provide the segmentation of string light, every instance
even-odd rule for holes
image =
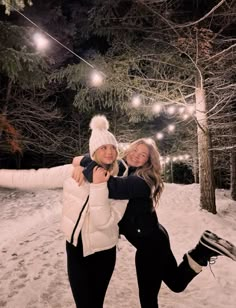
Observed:
[[[136,108],[140,106],[142,102],[142,100],[140,96],[141,95],[134,95],[132,98],[131,102],[132,106]]]
[[[184,120],[185,120],[189,118],[189,114],[185,114],[187,113],[183,114],[183,116],[182,116]]]
[[[95,67],[83,58],[66,46],[51,35],[38,26],[38,25],[25,15],[14,7],[15,6],[10,5],[12,9],[16,11],[17,13],[23,17],[29,22],[33,25],[40,30],[40,32],[44,33],[45,35],[49,37],[65,49],[78,58],[92,68],[95,69]]]
[[[180,161],[187,160],[191,157],[190,156],[189,154],[185,154],[183,155],[173,156],[169,156],[169,155],[165,157],[161,157],[161,159],[160,160],[162,164],[166,163],[175,162],[179,160]]]
[[[171,160],[169,156],[168,155],[165,159],[166,164],[167,163]]]
[[[169,106],[166,111],[169,115],[173,115],[174,114],[176,110],[175,106]]]
[[[46,39],[42,34],[37,32],[37,34],[36,32],[33,36],[33,39],[36,45],[36,48],[39,50],[43,50],[48,48],[49,44],[49,40]]]
[[[183,107],[179,107],[178,110],[179,114],[183,114],[185,110],[185,107],[181,106]]]
[[[173,132],[175,129],[175,125],[171,124],[169,125],[168,126],[168,130],[169,132]]]
[[[193,105],[189,105],[191,106],[187,106],[187,111],[191,114],[193,114],[195,111],[195,106]]]
[[[13,10],[15,11],[33,25],[40,30],[40,32],[45,34],[47,36],[53,40],[65,49],[78,58],[92,68],[95,69],[95,67],[90,63],[76,53],[59,41],[57,39],[41,28],[34,22],[29,18],[21,12],[18,10],[12,5],[10,5]],[[162,108],[161,104],[158,104],[158,103],[153,106],[153,110],[155,113],[159,113],[160,112]],[[171,106],[167,109],[167,113],[170,115],[172,115],[175,113],[176,109],[176,107],[175,106]],[[138,107],[141,103],[141,99],[135,98],[134,97],[133,105],[134,107]],[[178,110],[178,111],[180,114],[184,112],[185,108],[184,107],[180,107]],[[194,106],[190,106],[190,110],[189,111],[190,113],[194,112]],[[99,73],[104,76],[103,78],[103,80],[106,75],[102,72]],[[97,76],[95,79],[95,85],[99,78],[100,81],[100,76],[97,80]],[[44,44],[46,45],[46,43],[44,40]],[[186,116],[183,117],[186,118]],[[193,107],[193,111],[192,109]]]
[[[90,78],[90,84],[95,87],[97,87],[101,86],[104,82],[104,75],[100,72],[96,70],[95,70],[93,71],[92,72]]]
[[[170,156],[171,155],[164,156],[160,156],[160,161],[161,165],[167,164],[171,162],[177,162],[178,160],[180,161],[187,160],[191,157],[190,156],[189,154],[182,154],[184,155]],[[119,143],[118,145],[119,149],[123,152],[129,148],[130,143]],[[151,144],[153,143],[153,138],[146,138]]]
[[[16,11],[20,15],[33,25],[40,30],[40,33],[35,33],[34,38],[36,45],[39,50],[43,50],[49,46],[49,42],[41,33],[43,33],[61,46],[75,56],[92,68],[94,70],[91,74],[90,79],[90,86],[98,87],[102,85],[106,76],[103,72],[96,70],[94,66],[76,53],[63,44],[47,32],[42,29],[35,23],[29,18],[22,13],[13,6],[11,5],[12,9]],[[184,106],[179,107],[178,110],[175,106],[171,105],[166,109],[166,113],[173,116],[177,109],[179,113],[185,121],[188,117],[196,111],[194,105],[188,106],[187,109],[188,113],[184,113],[186,109]],[[142,99],[140,95],[134,95],[131,101],[132,107],[138,108],[142,103]],[[163,107],[161,103],[157,103],[152,106],[152,111],[157,114],[161,112]],[[163,139],[164,135],[162,132],[156,133],[156,138],[159,140]],[[175,125],[169,125],[168,128],[169,132],[173,132],[175,129]]]
[[[159,114],[161,112],[162,108],[161,104],[160,103],[156,103],[152,106],[152,110],[155,114]]]
[[[164,135],[162,132],[158,132],[156,135],[156,138],[159,140],[163,139]]]

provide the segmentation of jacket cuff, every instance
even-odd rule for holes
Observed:
[[[92,190],[98,190],[103,189],[107,187],[107,182],[103,182],[103,183],[96,184],[92,183],[90,183],[90,187],[94,189]]]

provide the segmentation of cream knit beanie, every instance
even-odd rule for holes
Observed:
[[[109,123],[106,117],[102,115],[97,115],[92,118],[90,123],[90,127],[92,131],[91,136],[89,140],[89,150],[91,158],[93,156],[95,151],[100,147],[107,144],[112,145],[114,145],[118,150],[118,144],[116,140],[116,139],[112,133],[108,131],[109,127]]]

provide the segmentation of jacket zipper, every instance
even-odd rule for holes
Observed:
[[[83,206],[78,218],[74,228],[71,236],[71,240],[70,243],[73,244],[74,236],[74,234],[76,230],[82,214],[84,210],[86,205],[87,205],[89,197],[89,195],[88,195],[86,200]]]

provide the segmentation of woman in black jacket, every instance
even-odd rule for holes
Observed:
[[[139,139],[130,145],[124,154],[124,160],[120,162],[120,176],[123,170],[127,170],[128,165],[128,176],[122,177],[110,177],[108,182],[109,194],[109,198],[118,199],[129,199],[128,205],[125,213],[119,224],[120,231],[137,250],[135,258],[136,268],[139,290],[140,303],[142,308],[158,308],[158,295],[162,281],[174,292],[182,292],[193,278],[201,271],[202,266],[206,266],[212,257],[224,255],[236,261],[236,247],[227,241],[220,238],[216,235],[209,231],[205,231],[202,235],[199,242],[196,247],[183,256],[183,261],[178,265],[171,249],[168,233],[165,229],[158,221],[155,208],[163,189],[163,182],[161,178],[161,170],[159,154],[154,141],[150,139]],[[81,160],[81,165],[86,167],[83,172],[86,178],[92,182],[92,171],[95,165],[87,156]]]

